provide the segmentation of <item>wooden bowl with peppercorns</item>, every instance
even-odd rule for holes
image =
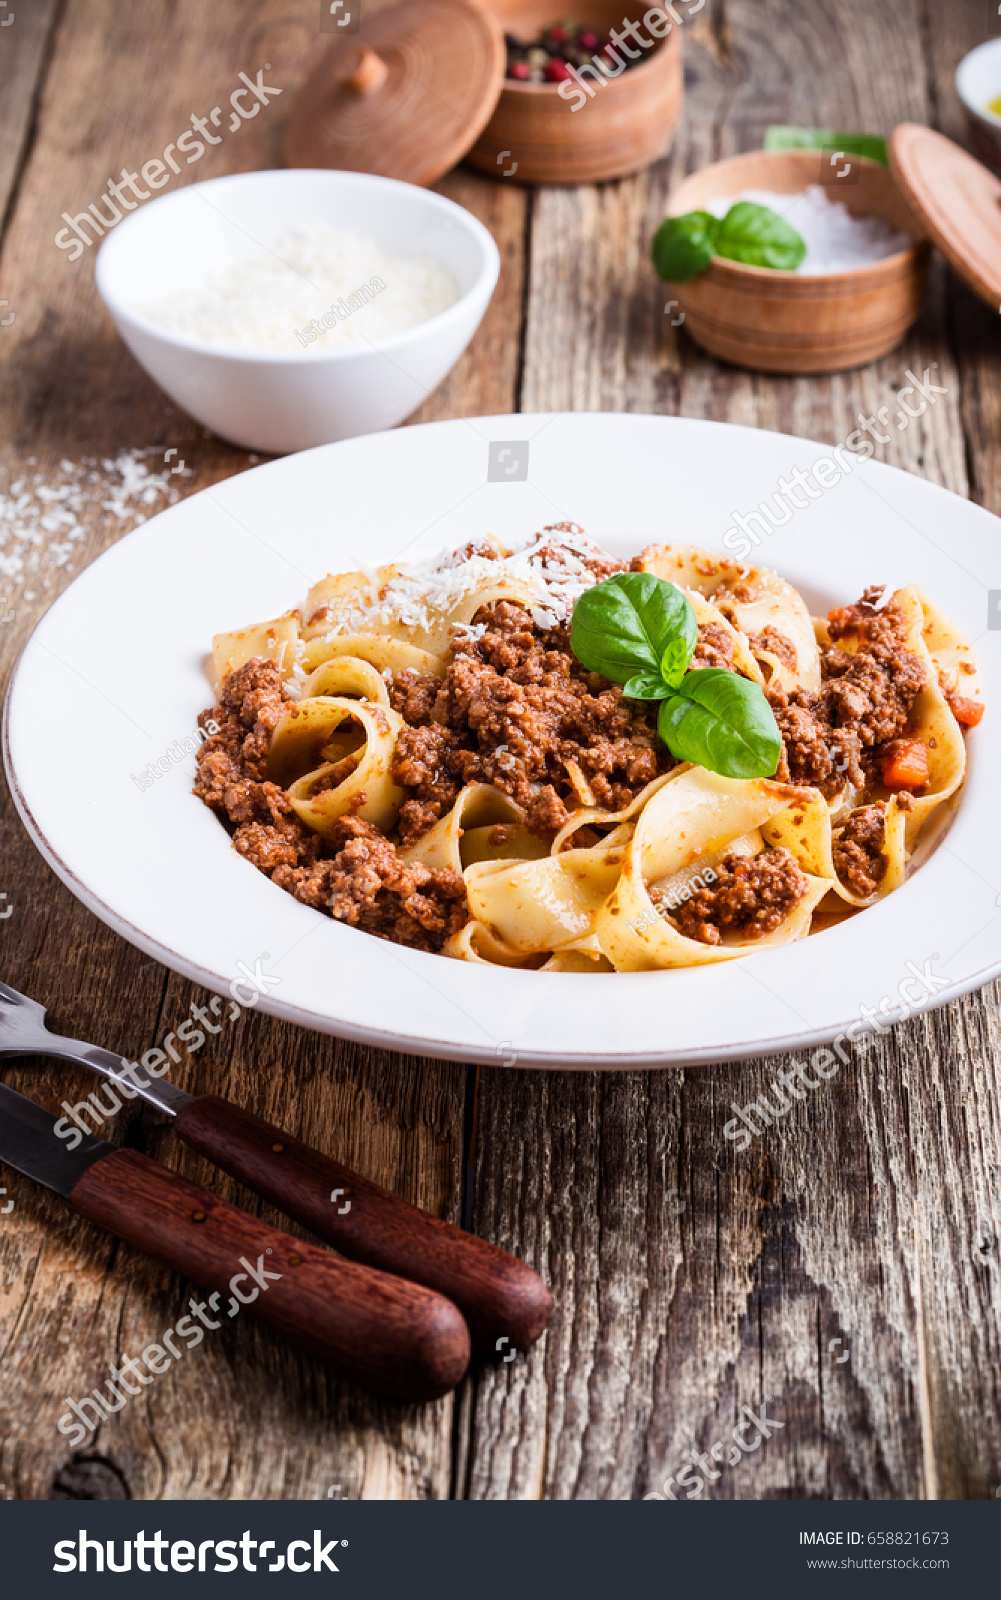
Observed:
[[[604,181],[636,172],[664,153],[673,137],[681,113],[683,98],[681,25],[686,15],[676,6],[630,4],[630,0],[578,0],[571,19],[560,18],[554,0],[489,0],[489,10],[503,26],[507,42],[507,76],[493,117],[465,159],[481,171],[529,183],[571,184]]]

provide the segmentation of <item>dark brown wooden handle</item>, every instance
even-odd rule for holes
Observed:
[[[178,1113],[175,1129],[186,1142],[350,1258],[428,1286],[451,1299],[463,1311],[476,1347],[506,1354],[513,1348],[526,1349],[544,1330],[551,1310],[551,1295],[538,1274],[499,1248],[428,1214],[230,1102],[212,1095],[197,1098]]]
[[[68,1197],[80,1214],[215,1292],[201,1311],[212,1322],[225,1326],[232,1316],[246,1313],[268,1324],[302,1349],[373,1392],[411,1402],[435,1399],[451,1390],[464,1376],[470,1356],[469,1334],[460,1312],[447,1299],[419,1285],[354,1264],[279,1231],[201,1189],[135,1151],[121,1148],[88,1168]]]

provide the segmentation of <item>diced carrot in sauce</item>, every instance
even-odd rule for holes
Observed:
[[[898,739],[888,744],[883,754],[881,774],[884,786],[891,790],[903,789],[914,790],[924,787],[930,781],[928,750],[920,740],[910,739]]]
[[[855,624],[858,620],[853,607],[843,607],[830,610],[828,617],[828,622],[831,627],[837,629]]]
[[[979,724],[983,716],[985,707],[983,702],[954,695],[948,698],[948,703],[952,712],[960,726],[964,728],[973,728]]]

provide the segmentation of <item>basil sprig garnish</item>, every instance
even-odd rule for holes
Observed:
[[[727,670],[688,667],[698,639],[697,619],[689,598],[674,585],[649,573],[619,573],[585,591],[575,603],[571,627],[571,648],[582,666],[622,685],[625,697],[659,703],[657,731],[676,760],[691,762],[730,778],[772,777],[782,754],[782,739],[767,700],[759,685]]]
[[[659,227],[653,237],[651,248],[652,259],[658,276],[669,282],[682,282],[704,271],[709,265],[716,250],[720,219],[703,210],[697,210],[675,217],[668,217]]]
[[[658,276],[670,282],[682,282],[706,269],[714,254],[749,265],[794,272],[806,256],[806,245],[798,232],[774,210],[748,201],[737,201],[720,220],[702,209],[665,219],[654,235],[650,251]]]
[[[751,778],[774,775],[783,746],[771,708],[758,684],[725,669],[706,668],[687,672],[678,690],[661,704],[658,719],[658,732],[676,759],[688,761],[733,778]]]
[[[656,693],[631,695],[635,698],[661,698],[665,691],[660,667],[666,650],[678,640],[685,650],[684,663],[685,668],[697,642],[697,623],[691,603],[680,589],[650,573],[623,572],[583,592],[573,611],[571,644],[575,655],[588,670],[596,671],[616,682],[624,684],[636,675],[656,681]]]

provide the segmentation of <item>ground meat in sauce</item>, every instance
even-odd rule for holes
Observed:
[[[773,655],[790,671],[794,673],[798,670],[798,660],[795,647],[785,634],[769,624],[759,633],[747,636],[752,653],[767,652]]]
[[[255,659],[228,676],[216,707],[201,713],[197,723],[202,729],[213,719],[219,729],[198,749],[198,775],[194,794],[235,822],[247,822],[255,812],[249,794],[251,785],[264,779],[272,735],[289,701],[275,662]]]
[[[880,747],[905,732],[913,703],[925,680],[921,659],[905,648],[906,624],[902,610],[892,602],[876,610],[883,589],[874,586],[854,605],[832,612],[829,619],[830,644],[821,644],[822,685],[818,693],[799,687],[788,693],[775,683],[767,691],[786,748],[775,778],[818,787],[828,799],[840,792],[847,780],[864,790],[868,774],[878,771]],[[859,644],[855,654],[840,648],[838,641],[850,636]]]
[[[464,882],[452,869],[432,869],[419,862],[403,862],[394,844],[373,825],[356,816],[344,815],[333,824],[332,837],[323,842],[328,855],[309,866],[280,865],[272,875],[275,883],[309,906],[327,912],[336,920],[393,942],[429,951],[440,951],[447,938],[461,929],[467,919]]]
[[[193,791],[233,826],[233,848],[282,888],[337,919],[395,942],[434,952],[466,922],[464,883],[458,874],[402,862],[395,845],[372,825],[353,815],[340,818],[329,841],[301,823],[285,791],[265,778],[271,734],[290,701],[275,664],[257,658],[229,676],[223,687],[219,704],[200,719],[202,725],[214,717],[220,730],[203,743],[197,756],[199,771]]]
[[[733,635],[725,628],[717,623],[712,622],[699,625],[697,643],[689,664],[692,669],[711,667],[726,670],[733,670],[734,650],[735,643]]]
[[[410,845],[447,812],[462,786],[475,780],[495,785],[524,808],[529,829],[540,837],[551,837],[567,820],[574,793],[564,765],[571,760],[579,764],[599,806],[614,810],[624,807],[651,780],[674,765],[642,703],[623,701],[621,687],[583,669],[571,653],[568,626],[541,630],[520,605],[505,600],[477,612],[472,624],[484,630],[480,638],[462,637],[453,645],[453,659],[443,680],[407,672],[397,674],[391,688],[391,704],[408,719],[419,717],[418,725],[404,728],[398,740],[392,776],[408,793],[399,820],[401,841]]]
[[[885,839],[885,808],[879,804],[870,804],[853,809],[834,839],[832,850],[834,867],[843,885],[859,898],[867,898],[876,892],[886,872],[887,862],[881,853]]]
[[[275,663],[257,658],[231,674],[224,683],[218,705],[198,719],[202,727],[213,718],[220,729],[202,744],[197,754],[198,772],[193,791],[233,826],[233,846],[258,869],[269,873],[279,866],[315,862],[321,839],[300,821],[285,791],[266,779],[268,750],[273,732],[290,701]]]
[[[438,952],[468,919],[461,875],[403,860],[399,852],[434,826],[466,783],[483,780],[508,794],[524,809],[530,830],[551,839],[576,804],[566,764],[576,762],[601,807],[619,810],[674,761],[656,735],[651,706],[623,699],[621,687],[583,669],[570,651],[568,624],[544,630],[516,602],[502,601],[476,613],[470,633],[456,639],[445,677],[401,671],[390,680],[390,701],[406,722],[395,751],[393,778],[407,793],[399,818],[400,847],[357,815],[343,815],[325,839],[302,824],[284,790],[267,779],[268,754],[275,728],[292,699],[274,662],[256,658],[229,676],[216,706],[198,719],[203,730],[212,718],[219,727],[199,748],[195,792],[226,821],[239,854],[302,902],[365,932],[418,949]],[[822,682],[820,691],[768,689],[785,746],[776,779],[819,787],[829,798],[850,782],[863,791],[885,745],[905,732],[913,702],[924,681],[923,663],[905,648],[906,622],[899,606],[878,604],[883,590],[873,587],[856,604],[830,613],[830,642],[821,646]],[[719,945],[726,931],[748,941],[772,933],[807,892],[808,881],[788,849],[722,858],[712,882],[699,886],[669,916],[680,932],[705,944]],[[834,862],[842,882],[862,899],[874,893],[885,873],[883,804],[861,804],[851,812],[834,840]],[[733,669],[734,636],[717,623],[701,625],[691,666]],[[749,641],[795,670],[796,654],[790,640],[770,625]],[[595,554],[578,556],[599,581],[624,568]],[[463,554],[492,554],[491,548],[470,544]],[[903,790],[896,804],[910,810],[914,799]],[[501,845],[507,829],[498,826],[491,841]],[[345,776],[358,759],[349,755],[342,764]],[[840,648],[846,638],[858,644],[855,652]]]
[[[723,931],[733,932],[743,940],[759,939],[774,931],[808,891],[808,881],[789,849],[781,847],[763,851],[755,857],[725,856],[715,869],[715,880],[695,888],[688,900],[671,910],[670,919],[682,935],[708,945],[721,945]],[[650,898],[657,904],[657,896],[654,892]]]

